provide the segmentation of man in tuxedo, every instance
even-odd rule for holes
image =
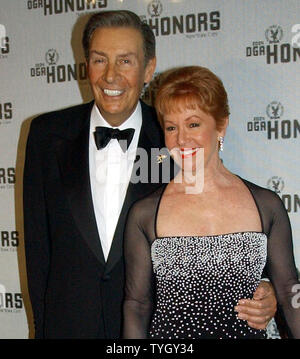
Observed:
[[[155,47],[155,38],[150,28],[133,13],[128,11],[107,11],[93,15],[85,27],[83,41],[89,78],[95,101],[42,115],[33,120],[28,138],[24,176],[24,209],[25,239],[28,285],[34,316],[36,338],[119,338],[122,318],[122,306],[124,282],[123,233],[128,210],[134,202],[158,188],[159,183],[136,183],[130,179],[135,170],[137,148],[142,148],[147,152],[149,161],[151,149],[164,147],[163,135],[156,118],[154,110],[138,100],[144,84],[150,82],[156,66]],[[259,288],[261,299],[251,301],[239,307],[245,319],[257,326],[265,326],[274,311],[276,301],[267,284]],[[148,162],[147,168],[152,168]]]

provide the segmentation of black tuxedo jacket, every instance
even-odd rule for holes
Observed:
[[[107,262],[105,262],[97,229],[92,200],[89,173],[89,132],[90,114],[94,102],[42,115],[32,121],[27,144],[24,178],[24,224],[28,285],[35,321],[36,338],[120,338],[124,281],[123,234],[127,214],[130,207],[135,201],[152,192],[159,187],[160,183],[129,183],[127,192],[115,233]],[[150,154],[151,148],[163,148],[163,136],[153,109],[142,103],[142,111],[143,121],[138,146],[143,148]]]

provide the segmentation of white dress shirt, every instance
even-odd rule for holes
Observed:
[[[89,156],[89,166],[91,185],[91,189],[95,215],[102,248],[104,254],[105,260],[107,260],[111,246],[116,227],[125,197],[136,155],[137,146],[142,123],[142,115],[140,102],[133,113],[118,129],[122,130],[130,128],[135,128],[134,136],[128,149],[124,154],[117,139],[112,139],[104,149],[97,150],[93,134],[97,126],[112,127],[102,116],[95,103],[92,109],[90,119]]]

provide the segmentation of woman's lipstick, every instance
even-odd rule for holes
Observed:
[[[198,148],[180,148],[180,154],[182,159],[194,156],[197,152],[200,149]]]

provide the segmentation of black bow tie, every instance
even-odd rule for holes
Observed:
[[[95,130],[94,135],[96,145],[98,150],[103,148],[108,144],[111,139],[117,139],[119,142],[121,149],[122,147],[123,152],[126,152],[133,138],[135,130],[131,128],[123,130],[116,129],[112,128],[98,126]]]

